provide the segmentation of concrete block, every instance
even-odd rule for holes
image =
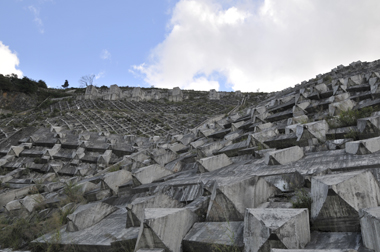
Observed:
[[[73,232],[85,229],[90,227],[94,225],[99,222],[107,216],[116,211],[118,208],[111,205],[99,202],[79,206],[73,213],[67,216],[68,223],[66,229],[69,232]]]
[[[151,249],[140,249],[135,252],[165,252],[165,249],[153,248]]]
[[[357,119],[357,127],[359,132],[363,134],[374,134],[379,135],[380,133],[380,116],[372,116],[370,117]]]
[[[372,138],[363,140],[348,142],[345,143],[345,149],[346,153],[357,155],[362,155],[374,153],[379,151],[380,149],[380,137],[374,137],[376,138]]]
[[[132,173],[128,171],[124,170],[120,170],[118,171],[107,173],[105,174],[103,180],[106,185],[116,194],[118,193],[118,190],[119,186],[127,183],[132,180]]]
[[[119,209],[96,224],[88,228],[73,232],[65,231],[66,227],[64,226],[57,231],[57,229],[31,242],[34,245],[38,245],[42,247],[43,251],[47,251],[51,246],[52,243],[58,244],[64,246],[70,250],[75,249],[75,251],[105,251],[109,252],[114,251],[133,251],[135,246],[139,230],[139,228],[125,228],[126,213],[127,209]],[[57,239],[57,233],[59,233],[59,239]],[[61,250],[65,250],[63,246]]]
[[[201,157],[207,157],[212,156],[214,151],[217,151],[228,145],[229,145],[233,142],[229,141],[218,141],[214,142],[208,143],[197,148],[198,150],[198,155]]]
[[[50,149],[46,149],[46,151],[44,155],[46,155],[50,157],[51,158],[56,154],[58,153],[61,148],[61,144],[56,144]]]
[[[106,150],[103,154],[99,156],[97,160],[97,164],[105,167],[108,166],[109,162],[111,158],[112,152],[112,150]]]
[[[187,209],[155,208],[145,209],[145,216],[144,221],[141,225],[139,234],[135,250],[152,248],[161,248],[167,251],[178,252],[182,251],[182,240],[195,222],[197,221],[197,216],[191,211]]]
[[[366,247],[375,251],[380,251],[380,207],[376,207],[374,208],[370,208],[362,209],[359,211],[360,219],[361,231],[363,242],[365,246]]]
[[[148,208],[180,208],[184,206],[184,204],[178,201],[173,199],[165,194],[160,193],[153,196],[141,197],[134,200],[126,207],[128,211],[126,226],[127,228],[132,227],[139,227],[141,223],[144,219],[144,210]]]
[[[206,252],[221,251],[236,251],[234,252],[243,251],[244,246],[243,239],[243,234],[244,222],[199,222],[194,224],[194,225],[184,238],[183,241],[183,251],[202,251]]]
[[[232,162],[229,157],[225,154],[220,154],[220,155],[208,157],[201,159],[198,161],[203,172],[210,172],[232,164]]]
[[[169,175],[173,173],[173,172],[165,168],[158,164],[154,164],[149,166],[143,167],[134,172],[133,175],[141,184],[147,184],[153,182],[153,181],[158,179]]]
[[[303,249],[310,240],[309,214],[307,209],[279,209],[281,208],[271,209],[267,208],[265,209],[247,209],[245,213],[244,224],[244,241],[245,247],[244,251],[251,252],[266,251],[270,252],[272,248],[293,249]]]
[[[311,186],[311,196],[312,200],[311,215],[311,219],[315,230],[331,232],[358,232],[360,229],[358,211],[362,208],[376,207],[380,202],[380,193],[378,183],[370,171],[356,171],[351,172],[312,177]]]
[[[272,249],[271,252],[357,252],[357,250],[353,250],[337,249],[327,249],[329,250],[321,249],[315,249],[317,250],[311,249]]]
[[[300,160],[304,155],[302,148],[298,146],[295,146],[288,148],[274,151],[266,153],[265,156],[265,163],[269,165],[283,165]]]
[[[21,145],[17,146],[11,146],[9,152],[8,151],[7,155],[13,155],[17,157],[19,157],[19,154],[24,150],[25,146]]]
[[[20,200],[13,200],[9,202],[5,205],[5,209],[9,212],[16,210],[22,209],[22,203],[21,205]]]
[[[215,221],[219,222],[230,221],[243,221],[245,210],[247,208],[254,208],[265,202],[279,191],[276,187],[268,183],[265,179],[254,176],[253,177],[234,179],[232,178],[226,181],[220,182],[219,183],[213,182],[209,189],[211,192],[211,197],[207,212],[206,220],[214,222]]]
[[[363,84],[364,80],[363,76],[361,75],[355,75],[348,78],[348,86],[354,86]]]
[[[259,132],[252,134],[251,135],[251,139],[252,143],[256,146],[260,144],[263,146],[265,141],[278,135],[279,133],[277,129],[273,128],[269,128],[264,130],[263,130]]]
[[[9,190],[2,193],[0,193],[0,207],[1,207],[5,206],[8,202],[21,198],[27,195],[35,186],[28,186],[26,187],[25,187],[18,189]]]
[[[182,153],[187,151],[188,147],[184,145],[181,143],[176,143],[169,145],[169,148],[172,152],[177,153]]]
[[[329,115],[331,116],[335,116],[340,114],[341,112],[346,111],[353,109],[356,104],[357,103],[349,99],[346,100],[338,102],[336,102],[329,104]]]
[[[301,141],[302,139],[306,139],[317,138],[319,142],[325,142],[326,140],[326,134],[329,130],[329,126],[325,120],[320,120],[322,121],[318,121],[299,125],[297,125],[296,130],[297,141]]]
[[[320,250],[327,251],[333,250],[331,251],[338,250],[348,252],[364,251],[371,252],[365,249],[362,243],[362,238],[360,232],[323,232],[313,231],[311,234],[311,238],[310,242],[306,245],[305,249],[311,250],[322,251]]]
[[[30,213],[33,212],[34,208],[40,204],[45,200],[44,196],[43,196],[40,194],[36,194],[32,195],[29,195],[22,199],[20,202]]]
[[[311,103],[310,100],[305,100],[300,103],[295,105],[292,110],[293,114],[294,117],[303,115],[307,114],[306,109]]]
[[[308,123],[309,121],[309,119],[307,115],[299,115],[301,116],[296,116],[288,119],[287,121],[287,125],[298,124],[298,123],[303,124]]]
[[[170,150],[164,150],[164,152],[162,154],[158,155],[153,155],[153,158],[156,162],[162,166],[163,166],[172,161],[175,160],[178,156],[177,154]]]

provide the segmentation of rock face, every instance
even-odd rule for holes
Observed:
[[[46,226],[43,232],[25,236],[25,249],[30,249],[31,243],[49,251],[53,243],[62,250],[69,250],[71,245],[80,251],[154,251],[158,252],[227,251],[268,251],[280,249],[307,251],[379,250],[378,239],[378,218],[380,170],[379,146],[380,60],[369,63],[356,62],[346,67],[342,66],[294,87],[270,94],[254,93],[205,92],[192,90],[118,87],[114,85],[107,89],[88,86],[84,95],[75,90],[70,98],[49,99],[39,107],[22,115],[0,117],[0,219],[5,219],[0,230],[1,238],[12,234],[12,230],[27,228],[37,230],[44,223],[54,223]],[[9,246],[0,238],[0,246],[4,248]]]

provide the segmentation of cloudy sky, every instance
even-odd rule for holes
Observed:
[[[380,1],[376,0],[181,0],[118,0],[108,1],[94,0],[68,1],[50,0],[9,0],[1,2],[0,29],[0,74],[14,73],[37,80],[42,79],[51,87],[60,87],[67,78],[71,86],[78,87],[81,76],[95,74],[95,85],[110,85],[172,88],[177,86],[183,89],[208,90],[275,91],[283,89],[314,77],[320,73],[324,73],[341,64],[346,65],[354,61],[372,61],[380,58]]]

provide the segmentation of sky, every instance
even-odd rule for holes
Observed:
[[[110,1],[94,0],[5,0],[0,2],[0,74],[14,74],[37,80],[43,79],[49,87],[60,88],[67,79],[71,87],[80,87],[79,79],[83,76],[95,75],[94,84],[99,87],[112,85],[168,88],[179,87],[183,89],[255,92],[259,90],[267,92],[282,90],[326,72],[341,64],[346,65],[359,60],[363,62],[380,59],[380,1],[376,0],[163,0],[114,0]]]

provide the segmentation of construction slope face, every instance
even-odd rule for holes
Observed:
[[[78,251],[163,251],[168,252],[193,251],[282,251],[282,249],[304,251],[379,251],[380,183],[380,99],[378,87],[380,83],[380,61],[368,63],[355,62],[346,67],[340,66],[309,81],[277,93],[263,94],[182,91],[177,89],[161,92],[141,89],[125,90],[116,86],[100,91],[92,86],[88,88],[84,97],[68,100],[63,99],[43,109],[34,110],[29,116],[46,114],[47,118],[33,127],[15,127],[2,120],[0,125],[4,135],[0,144],[1,187],[0,194],[0,217],[8,220],[0,232],[0,237],[8,237],[10,230],[31,229],[43,224],[51,227],[20,238],[20,243],[12,243],[0,238],[1,244],[17,248],[50,250],[54,248]],[[200,109],[206,113],[196,120]],[[166,123],[170,129],[163,129],[161,123]]]

